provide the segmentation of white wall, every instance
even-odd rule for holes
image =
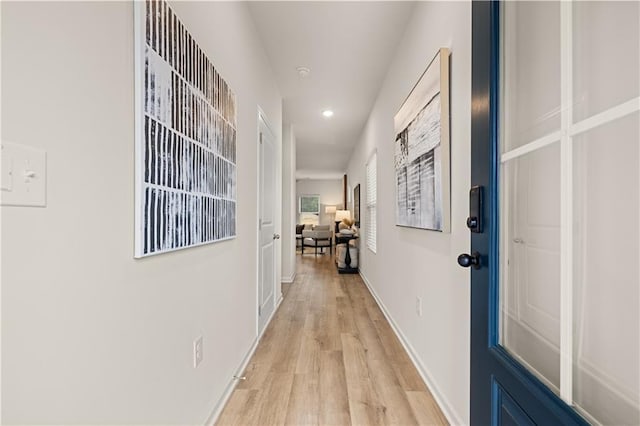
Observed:
[[[320,195],[320,207],[319,224],[325,225],[328,224],[334,225],[334,214],[325,214],[325,205],[335,205],[337,209],[341,209],[343,205],[343,194],[342,179],[301,179],[297,181],[296,190],[296,198],[295,202],[296,212],[299,212],[298,203],[301,195]],[[296,213],[297,223],[301,223],[298,217],[299,213]]]
[[[280,147],[281,99],[245,3],[174,3],[175,9],[236,93],[239,107],[238,152],[238,196],[237,239],[138,260],[133,259],[134,223],[133,2],[2,3],[2,139],[45,149],[48,153],[47,208],[2,207],[2,422],[42,424],[202,424],[213,410],[256,336],[257,164],[257,105],[262,107],[273,126]],[[192,341],[201,334],[204,338],[204,361],[197,370],[192,367]]]
[[[296,274],[296,252],[295,227],[297,220],[296,180],[295,176],[296,170],[296,140],[293,126],[289,124],[283,124],[283,147],[282,208],[282,282],[293,282]]]
[[[361,244],[361,272],[381,301],[411,348],[443,409],[453,424],[469,424],[469,365],[470,359],[469,332],[470,287],[469,271],[456,265],[457,254],[468,251],[470,243],[469,232],[465,225],[468,209],[468,191],[470,184],[471,25],[471,6],[469,2],[419,2],[383,84],[358,144],[354,149],[347,171],[351,187],[361,183],[361,213],[365,229],[367,220],[366,211],[365,165],[371,153],[377,149],[378,165],[378,226],[377,255]],[[394,147],[393,117],[412,88],[440,47],[451,48],[451,234],[395,227],[395,177],[393,165]],[[423,316],[419,317],[416,312],[416,296],[423,300]]]

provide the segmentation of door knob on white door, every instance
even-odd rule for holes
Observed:
[[[273,239],[275,240],[280,239],[280,235],[276,233],[276,234],[273,235]]]

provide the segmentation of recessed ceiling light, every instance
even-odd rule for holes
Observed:
[[[296,68],[296,69],[300,78],[305,78],[309,75],[311,71],[310,68],[302,66],[300,66]]]
[[[333,116],[334,114],[335,113],[331,110],[327,109],[322,112],[322,115],[327,118],[329,118]]]

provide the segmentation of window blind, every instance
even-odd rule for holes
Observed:
[[[366,197],[366,208],[367,212],[366,227],[366,240],[368,248],[370,249],[375,253],[376,252],[377,232],[377,155],[374,151],[366,166],[366,188],[367,192]]]

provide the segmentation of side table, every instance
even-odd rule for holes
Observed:
[[[345,235],[335,234],[336,254],[337,252],[337,244],[346,244],[345,262],[346,266],[343,268],[337,267],[339,274],[354,274],[358,273],[358,267],[351,267],[351,260],[349,242],[358,238],[358,235]]]

